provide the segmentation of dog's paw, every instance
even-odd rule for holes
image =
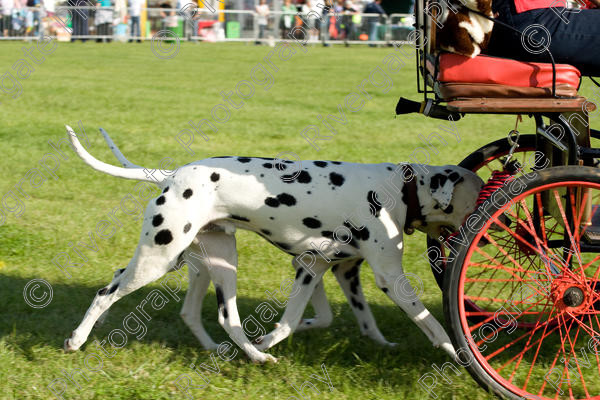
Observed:
[[[278,359],[271,355],[266,353],[258,353],[260,354],[255,357],[253,357],[252,360],[254,363],[258,363],[263,364],[268,362],[273,364],[278,362]]]
[[[74,345],[73,343],[72,336],[64,340],[63,348],[65,352],[72,352],[77,351],[79,347]]]

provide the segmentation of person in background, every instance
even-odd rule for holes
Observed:
[[[281,39],[289,39],[288,35],[293,25],[294,20],[294,16],[297,11],[296,7],[292,4],[291,0],[286,0],[282,8],[283,13],[280,20]]]
[[[26,36],[36,36],[40,35],[41,30],[40,25],[41,25],[40,14],[40,9],[41,7],[40,0],[27,0],[26,7],[27,5],[26,20]]]
[[[348,47],[349,45],[348,41],[355,40],[356,34],[356,26],[354,22],[354,16],[358,14],[358,9],[351,0],[346,0],[344,7],[344,16],[342,20],[344,27],[344,38],[345,46]]]
[[[375,0],[366,5],[364,9],[364,14],[379,14],[380,16],[372,16],[368,17],[369,41],[374,41],[378,40],[378,35],[377,33],[379,25],[379,21],[381,15],[387,15],[381,6],[381,0]],[[376,45],[373,44],[368,44],[372,47]]]
[[[102,36],[108,36],[112,35],[111,29],[113,17],[112,18],[113,12],[111,8],[111,0],[99,0],[96,6],[97,8],[95,19],[95,22],[97,26],[97,35]],[[106,37],[102,38],[97,38],[96,41],[98,42],[111,41],[111,39]]]
[[[266,4],[266,0],[260,0],[260,4],[255,7],[255,10],[258,15],[257,20],[259,31],[258,37],[255,43],[257,45],[261,44],[261,40],[259,40],[264,38],[264,34],[267,27],[268,19],[270,12],[268,5]]]
[[[83,42],[84,42],[88,39],[83,38],[88,35],[88,22],[89,18],[90,10],[85,8],[77,10],[71,9],[72,21],[72,32],[71,43],[78,39],[72,38],[74,36],[81,36],[77,38]],[[80,0],[67,0],[67,6],[72,7],[85,7],[89,5],[88,1]]]
[[[145,0],[130,0],[129,5],[130,3],[130,10],[131,24],[130,37],[129,42],[133,42],[135,37],[138,43],[142,42],[141,41],[140,22],[140,17],[142,9],[145,5]]]
[[[521,40],[525,36],[498,24],[494,24],[490,42],[486,54],[526,61],[539,62],[550,62],[549,54],[543,49],[547,48],[551,53],[556,63],[566,63],[578,68],[583,75],[600,76],[600,11],[593,9],[569,9],[562,7],[552,7],[556,0],[493,0],[492,7],[497,19],[511,26],[526,35],[528,40]],[[591,4],[597,6],[598,2],[590,0]],[[531,29],[536,23],[538,27],[534,30]]]
[[[14,5],[14,0],[1,0],[0,4],[2,8],[2,33],[4,37],[8,37],[12,32],[12,13]]]

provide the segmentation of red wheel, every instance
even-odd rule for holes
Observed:
[[[593,168],[568,166],[547,169],[513,180],[500,189],[469,218],[453,247],[457,255],[444,286],[444,307],[447,321],[452,330],[452,338],[463,364],[482,386],[498,395],[514,399],[600,399],[600,238],[594,233],[600,223],[600,170]],[[476,307],[476,311],[470,308],[469,303]]]

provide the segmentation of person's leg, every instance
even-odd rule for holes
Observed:
[[[491,41],[487,54],[513,58],[526,61],[550,62],[548,54],[543,50],[548,48],[552,54],[556,62],[570,64],[576,67],[585,75],[600,75],[600,54],[597,50],[600,46],[600,10],[570,10],[562,8],[544,9],[533,10],[517,14],[512,5],[499,1],[499,18],[525,34],[521,35],[495,23]]]

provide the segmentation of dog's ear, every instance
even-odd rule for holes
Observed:
[[[465,179],[457,172],[449,170],[444,170],[450,174],[444,174],[438,173],[431,177],[429,188],[431,196],[439,205],[442,210],[446,210],[451,202],[456,185]]]

